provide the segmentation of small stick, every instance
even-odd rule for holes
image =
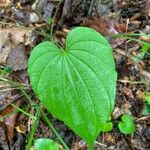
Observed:
[[[95,2],[95,0],[92,0],[90,5],[89,10],[87,16],[88,17],[90,17],[92,14],[93,9]]]
[[[105,144],[95,141],[95,144],[105,147],[107,147]]]
[[[142,120],[146,120],[146,119],[150,118],[150,116],[144,116],[146,117],[142,117],[137,120],[137,122]]]

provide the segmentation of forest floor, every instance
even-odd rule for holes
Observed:
[[[150,149],[150,45],[149,47],[150,39],[150,15],[150,0],[62,0],[0,0],[0,149],[5,150],[18,150],[25,149],[28,139],[30,135],[33,122],[33,116],[35,116],[36,108],[33,104],[41,105],[40,104],[30,86],[29,78],[27,72],[27,62],[33,47],[42,41],[48,40],[52,37],[57,42],[61,45],[64,45],[66,36],[69,31],[75,27],[80,26],[84,26],[92,28],[96,30],[108,39],[113,49],[113,53],[116,64],[116,69],[118,73],[116,102],[114,110],[112,114],[112,119],[114,126],[111,132],[100,134],[95,145],[95,150],[146,150]],[[47,113],[54,126],[67,145],[73,150],[86,150],[87,146],[85,142],[76,135],[65,125]],[[120,117],[124,114],[130,114],[134,119],[136,130],[132,135],[125,135],[120,132],[117,125],[120,120]],[[41,118],[36,129],[34,136],[34,138],[51,138],[59,142],[57,138],[45,121]],[[128,35],[127,37],[123,37],[120,35]],[[117,38],[113,38],[115,34]]]

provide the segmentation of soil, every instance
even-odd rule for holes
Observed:
[[[150,35],[150,0],[63,0],[7,0],[2,0],[0,3],[0,66],[2,77],[0,75],[0,115],[2,118],[0,121],[0,149],[5,150],[21,150],[25,149],[30,134],[33,121],[32,119],[20,112],[16,113],[15,108],[10,104],[15,104],[17,107],[22,109],[30,114],[35,115],[36,111],[36,106],[33,106],[28,100],[32,99],[36,105],[41,105],[31,88],[27,72],[27,62],[33,47],[42,41],[49,40],[51,36],[57,42],[62,46],[64,46],[66,35],[73,28],[79,26],[85,26],[90,27],[96,30],[108,39],[113,48],[113,53],[116,64],[116,69],[118,73],[116,103],[112,114],[113,130],[110,132],[100,134],[95,145],[95,150],[146,150],[150,149],[150,112],[146,113],[147,104],[144,100],[146,93],[150,91],[150,53],[149,48],[144,55],[139,57],[143,44],[134,40],[119,37],[117,38],[113,38],[114,35],[129,34],[141,34],[133,38],[149,43],[150,43],[150,37],[144,35]],[[62,122],[54,118],[45,110],[47,115],[60,135],[69,147],[73,150],[84,150],[88,149],[86,143],[74,133]],[[118,122],[120,121],[123,114],[130,114],[134,119],[136,130],[133,134],[126,135],[121,133],[118,128]],[[60,142],[44,120],[41,118],[33,138],[50,138],[56,140],[60,145],[60,149],[63,149]],[[24,86],[27,96],[24,96],[21,89],[17,89],[18,85],[10,83],[10,80],[20,85]]]

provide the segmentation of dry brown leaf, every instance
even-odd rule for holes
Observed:
[[[114,144],[115,143],[115,139],[114,136],[113,138],[111,134],[107,133],[105,135],[106,142],[107,141]]]
[[[125,25],[121,24],[114,23],[113,21],[104,19],[105,18],[101,18],[93,17],[92,19],[88,19],[83,22],[82,25],[85,26],[90,27],[94,29],[100,33],[107,36],[112,34],[116,34],[120,32],[125,32],[126,28]]]
[[[10,148],[12,146],[14,131],[14,129],[17,117],[18,113],[14,113],[16,114],[13,114],[5,119],[5,124],[7,129],[7,133],[5,134],[7,134],[7,138],[9,142]],[[10,113],[16,111],[14,107],[10,106],[6,108],[9,114]],[[18,107],[21,105],[22,101],[21,99],[17,101],[15,105]]]
[[[25,48],[24,45],[20,44],[21,45],[17,45],[15,48],[14,47],[8,55],[8,57],[6,61],[7,66],[11,67],[14,71],[25,69],[26,69],[27,65],[27,56],[25,52]]]
[[[10,5],[12,1],[8,0],[0,0],[0,7],[6,7],[10,6]]]
[[[19,125],[15,127],[16,131],[19,133],[25,134],[26,130],[26,128],[23,124],[19,124]]]
[[[144,97],[144,92],[140,90],[137,90],[136,95],[137,98],[139,99],[143,99]]]
[[[110,33],[109,28],[110,30],[110,22],[109,22],[102,18],[99,18],[93,17],[93,19],[88,19],[84,21],[82,25],[85,26],[90,27],[94,29],[104,35],[109,35]]]
[[[28,45],[32,43],[34,39],[32,32],[32,30],[28,29],[26,29],[18,27],[14,27],[12,28],[1,28],[0,31],[0,64],[5,63],[9,53],[10,53],[11,49],[12,49],[18,45],[18,44],[25,43],[23,44]]]
[[[150,37],[146,36],[142,35],[144,36],[140,36],[139,40],[142,40],[146,42],[150,42]]]
[[[74,142],[72,147],[71,150],[83,150],[87,149],[86,143],[83,141],[76,141],[78,142]]]
[[[5,126],[4,128],[1,124],[0,126],[0,150],[2,148],[4,150],[9,150],[9,147],[7,142],[7,138],[5,132]]]

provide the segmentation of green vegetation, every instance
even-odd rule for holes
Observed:
[[[52,42],[47,41],[39,44],[35,47],[31,53],[28,64],[28,71],[31,82],[32,87],[34,91],[44,106],[53,116],[62,121],[68,126],[83,139],[86,140],[91,150],[93,150],[93,144],[100,132],[104,130],[104,127],[109,118],[113,109],[115,103],[116,87],[117,74],[115,70],[115,65],[114,60],[112,55],[112,51],[111,47],[107,41],[104,37],[94,30],[89,28],[83,27],[78,27],[69,32],[66,41],[66,45],[65,49],[59,48]]]
[[[50,139],[42,138],[40,139],[36,139],[34,143],[34,149],[37,150],[59,150],[59,147],[57,143]]]
[[[120,131],[125,134],[132,134],[135,130],[135,125],[133,119],[130,115],[126,114],[124,114],[121,118],[121,120],[123,121],[119,122],[118,126]]]

